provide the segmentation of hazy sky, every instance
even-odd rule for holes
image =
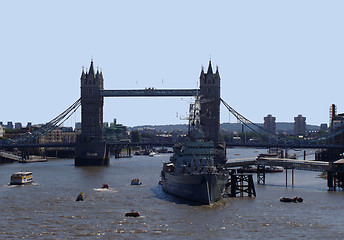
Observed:
[[[80,79],[82,66],[89,67],[92,57],[96,67],[102,68],[106,89],[141,89],[146,87],[165,88],[197,88],[202,65],[207,67],[210,57],[214,68],[218,65],[222,82],[221,90],[222,98],[235,109],[253,122],[263,122],[264,115],[273,114],[278,122],[293,122],[294,117],[301,113],[309,124],[328,123],[330,104],[336,104],[339,112],[344,112],[343,92],[344,66],[344,1],[289,0],[285,1],[270,0],[222,1],[161,1],[112,1],[49,1],[1,1],[0,19],[1,29],[0,49],[1,83],[0,99],[1,103],[0,121],[45,123],[57,116],[80,97]],[[179,117],[185,117],[191,98],[104,98],[104,121],[111,121],[114,117],[119,122],[129,126],[148,124],[169,124],[188,123]],[[228,110],[221,107],[221,122],[229,122]],[[80,121],[80,111],[65,124],[73,126],[75,121]],[[237,122],[231,115],[231,122]]]

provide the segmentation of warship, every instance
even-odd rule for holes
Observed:
[[[194,104],[190,104],[189,125],[188,135],[184,144],[179,143],[174,145],[173,150],[173,154],[170,159],[170,162],[164,162],[161,174],[161,184],[164,191],[177,197],[188,200],[210,205],[221,199],[228,180],[228,173],[225,172],[222,166],[226,161],[226,149],[225,144],[220,144],[205,140],[204,134],[201,130],[200,125],[200,102],[197,98]]]

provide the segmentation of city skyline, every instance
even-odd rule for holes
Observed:
[[[262,123],[264,116],[270,114],[276,117],[276,122],[293,122],[293,118],[301,114],[307,118],[307,124],[318,125],[329,122],[329,107],[336,103],[339,113],[344,112],[341,97],[343,54],[343,33],[339,30],[344,19],[341,13],[344,3],[340,1],[334,1],[330,4],[320,1],[291,1],[285,2],[267,1],[259,2],[252,1],[240,2],[216,1],[209,9],[208,2],[196,1],[165,3],[154,1],[127,3],[105,1],[96,5],[83,1],[48,3],[38,1],[31,3],[24,2],[18,7],[13,2],[3,2],[4,11],[0,18],[3,22],[2,55],[0,62],[2,68],[1,121],[44,123],[56,117],[80,97],[80,77],[83,67],[88,68],[92,57],[96,68],[102,68],[105,89],[181,88],[197,88],[202,65],[206,68],[210,58],[214,68],[218,65],[221,78],[221,96],[228,104],[253,122]],[[180,118],[186,117],[191,98],[106,98],[104,102],[104,122],[111,122],[113,118],[127,126],[173,124],[185,124]],[[80,111],[64,124],[71,125],[80,121]],[[221,106],[221,122],[228,122],[228,111]],[[231,122],[237,121],[231,116]]]
[[[24,128],[35,127],[45,124],[43,123],[38,123],[26,122],[28,123],[20,122],[14,122],[10,121],[4,122],[5,121],[0,121],[0,126],[2,126],[7,129],[19,129]],[[183,125],[187,126],[189,124],[188,123],[166,124],[152,125],[154,124],[146,124],[131,126],[127,126],[122,123],[118,123],[118,124],[131,128],[144,127],[149,126],[154,127],[154,126],[158,127],[165,126],[174,126]],[[74,126],[69,125],[65,125],[63,124],[58,127],[65,128],[69,128],[71,127],[77,129],[81,129],[81,122],[75,122]],[[329,127],[327,123],[323,123],[319,125],[308,124],[306,121],[306,125],[314,127],[325,128],[325,124],[326,125],[326,129],[321,129],[323,130],[327,130],[328,126]],[[289,122],[277,122],[279,121],[274,122],[274,125],[279,124],[294,124],[295,122],[295,118],[299,116],[295,116],[293,121]],[[104,121],[102,125],[107,126],[113,124],[113,122],[117,122],[117,119],[113,119],[113,121]],[[266,123],[264,119],[270,116],[274,118],[276,117],[269,115],[264,117],[262,122],[256,122],[252,124],[260,124],[264,126],[265,126]],[[273,130],[277,127],[275,126],[273,127],[275,128],[271,129],[269,127],[265,127],[268,131],[273,132],[275,132]],[[231,124],[242,124],[239,122],[231,122]],[[228,123],[228,122],[222,122],[221,125],[229,124]],[[252,123],[248,123],[249,125]]]

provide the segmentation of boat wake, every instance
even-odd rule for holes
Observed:
[[[23,184],[18,185],[14,185],[9,183],[6,185],[4,185],[2,186],[12,188],[16,187],[31,186],[38,186],[39,184],[34,182],[33,183]]]
[[[118,191],[113,189],[99,188],[95,188],[92,190],[100,192],[110,192],[117,193]]]

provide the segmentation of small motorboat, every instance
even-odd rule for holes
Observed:
[[[83,201],[84,199],[83,193],[82,192],[77,196],[76,201]]]
[[[152,157],[156,155],[156,152],[152,152],[154,151],[150,152],[148,156]]]
[[[284,170],[284,168],[283,167],[275,166],[267,166],[266,165],[265,172],[270,173],[274,173],[283,172]]]
[[[137,212],[133,210],[130,212],[126,212],[125,215],[127,217],[139,217],[140,216],[140,212]]]
[[[282,197],[281,199],[280,197],[280,202],[292,202],[296,203],[299,202],[299,203],[303,202],[303,198],[301,197],[287,198],[289,197]]]
[[[281,197],[283,198],[280,198],[280,202],[291,202],[294,200],[291,198],[285,197]]]
[[[131,185],[142,185],[142,181],[138,178],[135,178],[137,179],[133,179],[131,182]]]
[[[244,167],[237,169],[237,172],[240,173],[253,173],[257,172],[257,168],[255,167],[247,166],[249,167]]]
[[[102,189],[109,189],[110,188],[108,184],[106,183],[104,183],[101,188]]]

